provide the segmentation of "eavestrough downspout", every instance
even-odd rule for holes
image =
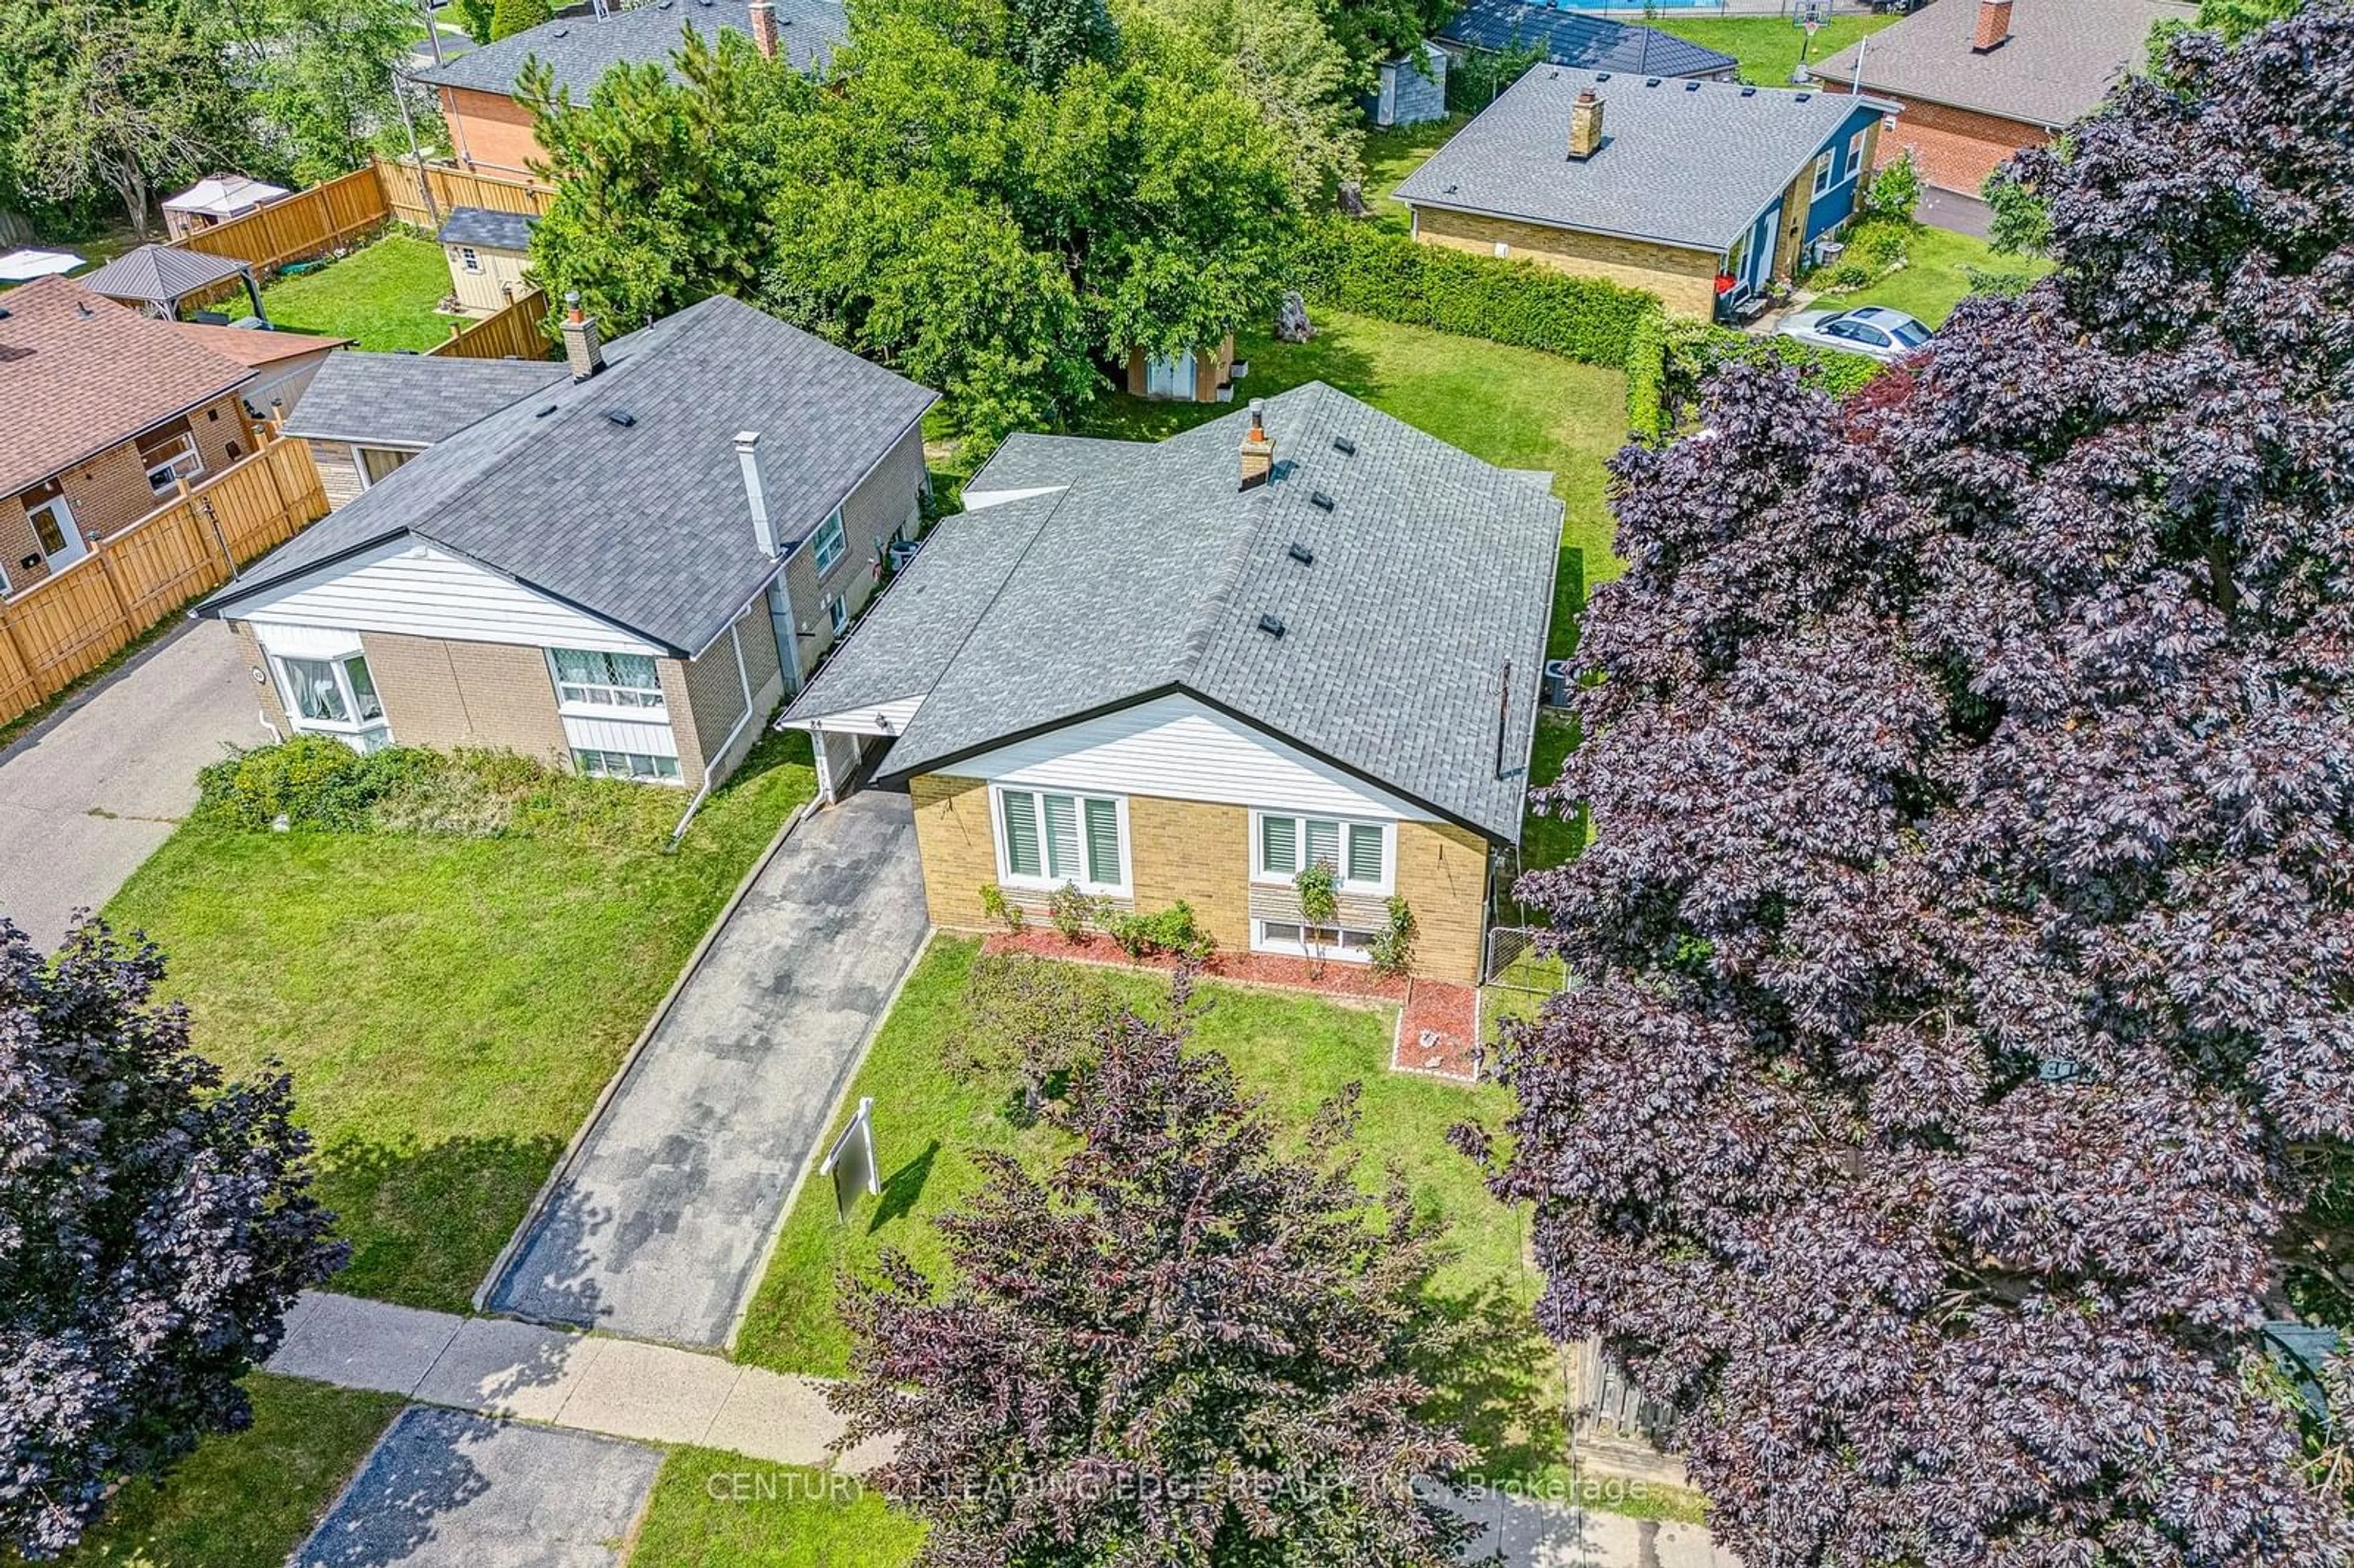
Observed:
[[[744,711],[723,742],[717,756],[724,758],[754,716],[754,700],[740,640],[740,615],[729,625],[729,635],[738,670]],[[705,779],[670,837],[668,849],[673,853],[713,787],[713,760],[707,757],[705,760]]]

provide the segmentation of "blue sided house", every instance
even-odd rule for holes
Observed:
[[[1759,88],[1731,82],[1543,66],[1532,69],[1394,190],[1411,210],[1417,240],[1500,258],[1522,259],[1574,275],[1605,279],[1656,293],[1672,312],[1690,316],[1738,315],[1767,293],[1857,212],[1882,129],[1899,106],[1862,94]]]

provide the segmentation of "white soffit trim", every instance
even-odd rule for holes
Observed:
[[[355,630],[276,623],[259,620],[251,621],[258,641],[266,652],[276,656],[312,659],[333,659],[363,652],[361,638]]]
[[[854,734],[890,736],[902,733],[925,701],[923,694],[868,706],[803,718],[788,726],[817,733]]]

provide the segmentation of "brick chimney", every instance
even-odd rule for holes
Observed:
[[[1974,52],[1983,54],[1999,48],[2009,38],[2014,0],[1978,0],[1972,48]]]
[[[779,41],[778,26],[772,0],[749,0],[748,11],[752,39],[762,58],[772,59],[777,57]]]
[[[1573,161],[1586,161],[1600,151],[1603,143],[1604,105],[1592,87],[1580,90],[1573,104],[1570,120],[1568,156]]]
[[[574,382],[585,381],[602,370],[605,364],[596,321],[584,315],[578,291],[568,291],[565,297],[567,313],[561,326],[567,359]]]
[[[1240,489],[1246,491],[1264,485],[1270,478],[1274,463],[1275,444],[1263,427],[1263,399],[1253,398],[1249,405],[1250,425],[1240,445]]]

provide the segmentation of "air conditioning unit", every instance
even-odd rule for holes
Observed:
[[[1569,659],[1545,661],[1543,667],[1541,699],[1546,706],[1567,707],[1575,683]]]
[[[890,568],[895,573],[904,569],[915,556],[920,548],[920,542],[910,540],[894,540],[886,546]]]

